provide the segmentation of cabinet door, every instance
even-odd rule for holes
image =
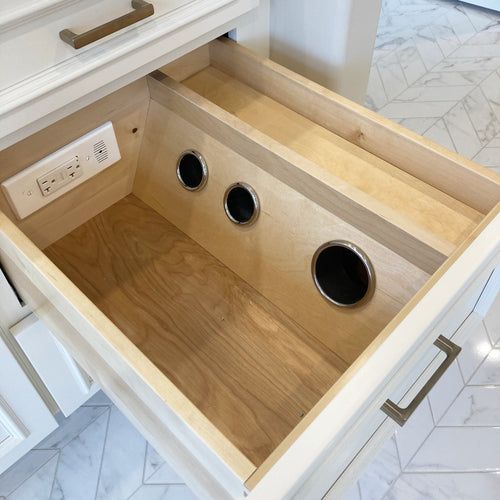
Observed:
[[[6,345],[2,338],[0,338],[0,474],[4,471],[38,443],[57,427],[57,422]]]
[[[97,391],[97,385],[93,383],[89,376],[84,373],[75,361],[48,329],[43,322],[38,319],[36,315],[32,313],[11,328],[10,331],[48,390],[64,415],[68,416],[89,399]]]

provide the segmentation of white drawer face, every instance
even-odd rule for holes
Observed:
[[[105,1],[54,2],[54,11],[38,18],[34,18],[8,30],[9,24],[0,25],[0,67],[9,69],[1,71],[0,78],[0,90],[6,88],[71,58],[80,57],[89,51],[88,57],[98,57],[98,47],[110,41],[113,37],[122,36],[128,32],[130,37],[141,36],[141,26],[193,1],[194,0],[152,0],[156,12],[151,16],[102,39],[79,49],[75,49],[60,39],[59,32],[65,29],[69,29],[78,35],[133,11],[130,0],[103,0]],[[21,13],[29,12],[36,13],[36,3],[45,4],[50,2],[25,2],[20,5],[16,2],[10,2],[10,8],[4,7],[0,14],[11,18],[13,24],[22,20]],[[20,13],[16,17],[16,11]]]
[[[140,8],[146,0],[135,0],[137,9],[133,9],[131,0],[58,0],[28,1],[20,2],[2,1],[0,21],[0,119],[2,126],[0,133],[0,150],[74,110],[96,100],[107,93],[145,75],[197,46],[234,28],[239,17],[258,6],[258,0],[154,0],[148,3],[154,7],[154,13],[150,15],[150,7]],[[97,29],[96,41],[80,40],[81,48],[75,49],[59,37],[62,30],[71,31],[69,39]],[[124,16],[128,17],[120,23],[128,25],[113,33],[115,26],[105,26]]]

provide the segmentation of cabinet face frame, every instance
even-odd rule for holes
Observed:
[[[19,364],[2,337],[3,331],[0,336],[0,427],[2,431],[3,437],[0,443],[0,474],[3,472],[54,430],[58,425],[52,414]]]

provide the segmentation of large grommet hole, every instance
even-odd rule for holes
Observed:
[[[224,202],[225,211],[229,219],[236,224],[249,224],[255,221],[258,216],[260,207],[258,198],[252,187],[243,183],[236,183],[229,187],[225,193]]]
[[[334,241],[326,244],[318,249],[313,259],[312,271],[315,284],[322,295],[331,302],[339,306],[348,307],[354,306],[366,301],[372,295],[374,288],[374,273],[370,262],[366,255],[357,247],[351,243],[342,241]]]
[[[188,190],[195,191],[202,189],[206,183],[208,175],[208,170],[205,162],[202,156],[198,152],[191,150],[182,153],[177,163],[177,176],[182,186]]]

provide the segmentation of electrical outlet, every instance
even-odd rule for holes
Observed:
[[[32,213],[58,198],[121,159],[121,157],[111,121],[103,125],[53,153],[3,182],[1,186],[13,210],[19,219],[23,219]]]
[[[37,181],[43,196],[49,196],[71,182],[83,175],[81,164],[80,164],[78,156],[75,157],[52,170],[48,173],[38,178]]]

